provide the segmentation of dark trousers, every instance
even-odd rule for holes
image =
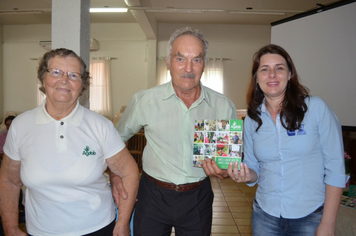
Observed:
[[[170,236],[172,227],[175,227],[175,235],[180,236],[184,235],[189,236],[209,236],[211,232],[212,216],[212,206],[214,195],[211,186],[210,178],[205,179],[202,185],[192,190],[184,192],[177,192],[179,191],[165,189],[156,185],[143,173],[141,177],[135,209],[134,222],[134,236]]]

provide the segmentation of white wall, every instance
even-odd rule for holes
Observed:
[[[3,114],[4,116],[3,109],[3,102],[4,98],[3,94],[4,92],[2,88],[3,88],[3,54],[3,49],[0,45],[0,122],[4,121],[3,120]],[[1,46],[3,41],[2,36],[2,30],[3,28],[1,24],[0,26],[0,44]]]
[[[272,42],[280,45],[286,49],[293,59],[303,85],[307,86],[310,90],[311,95],[319,96],[325,100],[338,117],[342,126],[347,126],[356,127],[356,95],[355,91],[356,85],[356,49],[355,45],[356,37],[356,2],[354,2],[304,17],[279,24],[272,27]]]
[[[34,108],[36,105],[36,77],[37,79],[36,73],[38,61],[29,59],[41,57],[45,51],[38,45],[38,40],[50,40],[51,30],[50,25],[11,26],[3,25],[3,59],[4,99],[4,111],[14,111],[18,113]]]
[[[224,66],[224,94],[231,99],[234,103],[237,109],[242,109],[246,108],[246,91],[249,84],[251,65],[252,67],[252,56],[258,49],[265,45],[270,43],[270,26],[248,25],[206,25],[192,24],[191,27],[201,30],[209,44],[208,57],[218,57],[231,58],[231,61],[225,61]],[[188,25],[176,24],[159,24],[158,32],[158,56],[163,58],[166,54],[166,48],[170,35],[177,29]]]
[[[112,89],[114,114],[119,112],[121,106],[127,105],[134,93],[149,88],[153,83],[149,80],[147,62],[145,62],[147,41],[138,24],[91,24],[91,38],[96,38],[100,43],[100,51],[91,52],[91,57],[115,57],[119,59],[111,61]],[[20,113],[36,107],[36,90],[38,61],[29,59],[41,57],[45,52],[37,42],[41,40],[51,40],[51,25],[4,25],[3,30],[3,36],[4,40],[3,49],[4,104],[3,111],[12,110]],[[233,59],[225,62],[225,76],[224,92],[235,104],[237,108],[246,108],[245,95],[248,84],[253,53],[266,44],[270,43],[270,26],[239,25],[190,25],[199,29],[203,32],[210,44],[208,57],[223,57]],[[168,39],[173,31],[186,25],[172,24],[159,24],[158,30],[157,57],[164,57]]]
[[[95,52],[91,52],[91,57],[116,57],[117,60],[111,60],[111,65],[113,104],[114,114],[118,112],[122,106],[127,104],[134,93],[147,88],[147,69],[144,60],[147,41],[138,24],[91,24],[91,38],[96,38],[100,43],[100,50]],[[3,111],[11,110],[20,113],[36,107],[36,97],[37,69],[39,60],[30,60],[30,58],[39,58],[46,52],[39,46],[38,41],[43,40],[51,40],[51,25],[5,25],[3,28],[4,42],[3,47],[4,69],[3,73],[4,81],[4,106]]]
[[[127,105],[135,93],[148,88],[147,62],[144,61],[147,42],[146,38],[138,24],[91,24],[91,38],[96,38],[100,43],[100,50],[91,53],[92,57],[108,56],[117,58],[117,60],[111,60],[112,95],[114,114],[119,113],[121,106]]]

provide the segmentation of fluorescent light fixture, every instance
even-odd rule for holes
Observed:
[[[265,10],[259,9],[254,10],[250,9],[246,10],[244,9],[238,10],[234,10],[212,9],[199,9],[177,8],[162,8],[142,7],[129,7],[130,10],[142,10],[146,12],[159,13],[221,13],[242,14],[249,14],[270,15],[286,15],[286,13],[299,13],[302,11],[286,10]]]
[[[42,14],[43,12],[44,11],[36,10],[14,10],[10,11],[0,11],[0,15],[5,14]]]
[[[265,15],[286,15],[286,13],[282,12],[274,12],[258,11],[228,11],[228,13],[233,14],[248,14]]]
[[[203,10],[199,9],[183,9],[168,8],[164,9],[145,9],[145,12],[162,13],[203,13]]]
[[[97,13],[102,13],[117,12],[126,12],[129,10],[126,8],[90,8],[90,12]]]
[[[215,12],[222,13],[226,13],[226,10],[216,9],[205,9],[202,11],[207,12]]]

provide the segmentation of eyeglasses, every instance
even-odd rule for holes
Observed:
[[[51,69],[47,69],[47,71],[50,75],[51,76],[55,78],[61,78],[65,73],[69,79],[73,81],[80,81],[80,80],[82,77],[82,75],[78,73],[74,72],[63,72],[62,70],[53,68],[49,68]]]

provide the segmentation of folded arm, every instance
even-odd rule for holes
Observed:
[[[130,234],[129,224],[132,212],[136,199],[139,181],[139,174],[137,165],[135,161],[127,149],[128,148],[124,148],[124,149],[112,157],[106,160],[109,168],[112,173],[116,175],[122,179],[123,186],[127,193],[127,199],[121,198],[117,207],[119,208],[119,216],[114,231],[114,235],[125,235],[129,236]]]

